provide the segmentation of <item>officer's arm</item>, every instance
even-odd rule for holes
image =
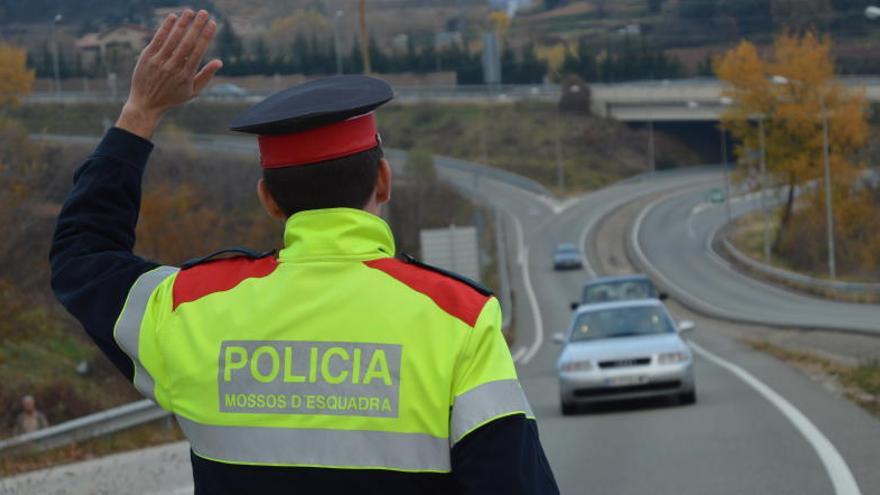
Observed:
[[[198,68],[217,27],[204,10],[196,14],[187,9],[180,17],[169,15],[140,56],[132,76],[131,91],[115,127],[108,132],[96,149],[74,175],[74,185],[60,213],[50,254],[52,288],[61,302],[79,321],[113,363],[147,395],[152,396],[152,378],[141,362],[141,347],[152,342],[140,333],[163,309],[150,302],[159,300],[163,282],[169,280],[176,270],[134,256],[135,230],[139,212],[143,171],[152,148],[149,139],[166,111],[190,100],[204,88],[222,64],[216,59]]]
[[[469,494],[542,495],[559,493],[556,483],[539,440],[536,422],[516,376],[515,369],[506,343],[501,332],[501,313],[497,300],[493,297],[486,305],[471,334],[458,366],[453,392],[454,396],[450,422],[450,433],[453,444],[451,458],[453,475]]]
[[[135,229],[139,212],[142,174],[152,147],[150,142],[116,127],[107,133],[95,150],[74,174],[74,184],[60,212],[50,254],[52,288],[60,301],[80,322],[101,349],[130,380],[134,377],[131,360],[124,354],[113,337],[113,329],[130,289],[141,275],[156,268],[158,264],[137,257],[132,252],[135,242]]]

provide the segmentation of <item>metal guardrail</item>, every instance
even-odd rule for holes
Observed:
[[[852,294],[863,294],[880,295],[880,283],[864,283],[835,281],[813,277],[772,266],[756,260],[742,252],[732,244],[725,234],[720,233],[720,241],[725,250],[739,263],[771,279],[787,284],[812,288],[818,291],[834,291]]]
[[[160,408],[149,400],[142,400],[75,419],[33,432],[0,441],[0,453],[4,453],[25,450],[33,450],[42,451],[97,437],[168,417],[171,413]]]

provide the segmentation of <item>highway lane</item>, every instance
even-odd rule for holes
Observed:
[[[744,345],[743,338],[769,342],[787,349],[817,353],[833,360],[855,364],[855,359],[877,359],[880,355],[880,339],[860,334],[818,330],[806,332],[799,330],[782,330],[764,325],[751,325],[714,319],[692,311],[673,299],[666,303],[678,319],[696,320],[698,329],[691,339],[742,368],[738,372],[750,373],[787,401],[788,405],[812,424],[827,443],[814,450],[828,460],[830,448],[835,448],[845,466],[827,471],[839,474],[844,470],[851,470],[851,481],[857,482],[863,493],[880,493],[880,472],[876,468],[876,457],[880,440],[880,421],[857,406],[841,398],[842,392],[832,379],[811,372],[806,374]],[[590,245],[604,270],[614,273],[628,273],[633,271],[633,265],[611,254],[624,251],[629,240],[630,226],[640,210],[652,200],[644,199],[629,205],[606,219],[595,232]],[[770,464],[782,464],[779,475],[800,479],[795,466],[790,466],[789,452],[772,451],[762,457]],[[836,493],[854,493],[851,487],[839,489]],[[705,402],[706,394],[702,389],[700,402]]]
[[[546,343],[529,364],[521,367],[521,380],[539,420],[543,440],[563,493],[608,493],[621,494],[654,493],[696,494],[713,493],[785,493],[822,494],[834,493],[828,476],[819,459],[788,419],[739,379],[722,368],[698,359],[699,404],[692,407],[670,407],[663,403],[641,403],[634,407],[611,407],[586,415],[562,417],[558,408],[558,391],[554,366],[559,348]],[[583,199],[530,235],[531,276],[541,300],[542,319],[548,332],[561,331],[567,326],[570,314],[568,304],[578,293],[587,273],[553,271],[550,260],[554,243],[573,240],[581,228],[617,198],[626,197],[631,199],[665,188],[651,182],[636,185],[627,191],[614,187]],[[733,360],[739,359],[739,347],[728,349],[729,339],[703,339],[706,346]],[[766,372],[777,374],[792,373],[785,366],[772,362]],[[700,329],[708,334],[712,329]]]
[[[880,305],[849,303],[829,300],[789,291],[744,275],[714,253],[708,246],[708,238],[726,222],[723,205],[704,205],[707,187],[682,192],[647,206],[638,234],[643,251],[652,264],[678,289],[687,293],[697,305],[708,307],[713,314],[744,322],[770,323],[801,328],[840,328],[880,333]],[[733,203],[737,210],[754,209],[754,203],[743,201]]]

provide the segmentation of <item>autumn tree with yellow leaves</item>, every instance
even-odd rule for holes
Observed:
[[[22,49],[17,48],[6,43],[0,42],[0,107],[12,104],[17,104],[19,97],[30,93],[35,75],[33,70],[26,67],[26,52]]]
[[[777,37],[771,49],[762,55],[753,43],[744,41],[715,62],[715,73],[725,85],[723,94],[730,104],[721,117],[722,128],[730,132],[737,142],[736,151],[741,176],[755,176],[759,167],[760,129],[763,123],[768,181],[767,187],[781,186],[787,195],[779,211],[780,216],[774,251],[784,256],[795,255],[802,258],[805,267],[828,255],[821,242],[816,242],[812,253],[806,253],[807,247],[796,243],[804,242],[803,227],[809,223],[813,230],[824,229],[821,207],[824,203],[824,187],[814,187],[803,194],[800,201],[795,197],[795,187],[811,184],[820,185],[824,179],[823,138],[823,119],[828,122],[833,200],[839,242],[861,242],[846,237],[845,227],[852,224],[855,216],[864,215],[865,208],[856,206],[856,192],[864,164],[857,160],[856,153],[864,147],[868,138],[867,105],[863,94],[845,87],[836,79],[830,39],[807,30],[803,35],[786,33]],[[813,232],[815,239],[824,239],[825,232]],[[841,254],[857,251],[843,246]],[[853,258],[850,265],[864,262]]]

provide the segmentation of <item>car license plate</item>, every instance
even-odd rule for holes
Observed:
[[[615,387],[622,386],[630,386],[643,384],[648,382],[648,377],[644,376],[632,375],[628,375],[624,376],[620,376],[605,379],[605,385]]]

